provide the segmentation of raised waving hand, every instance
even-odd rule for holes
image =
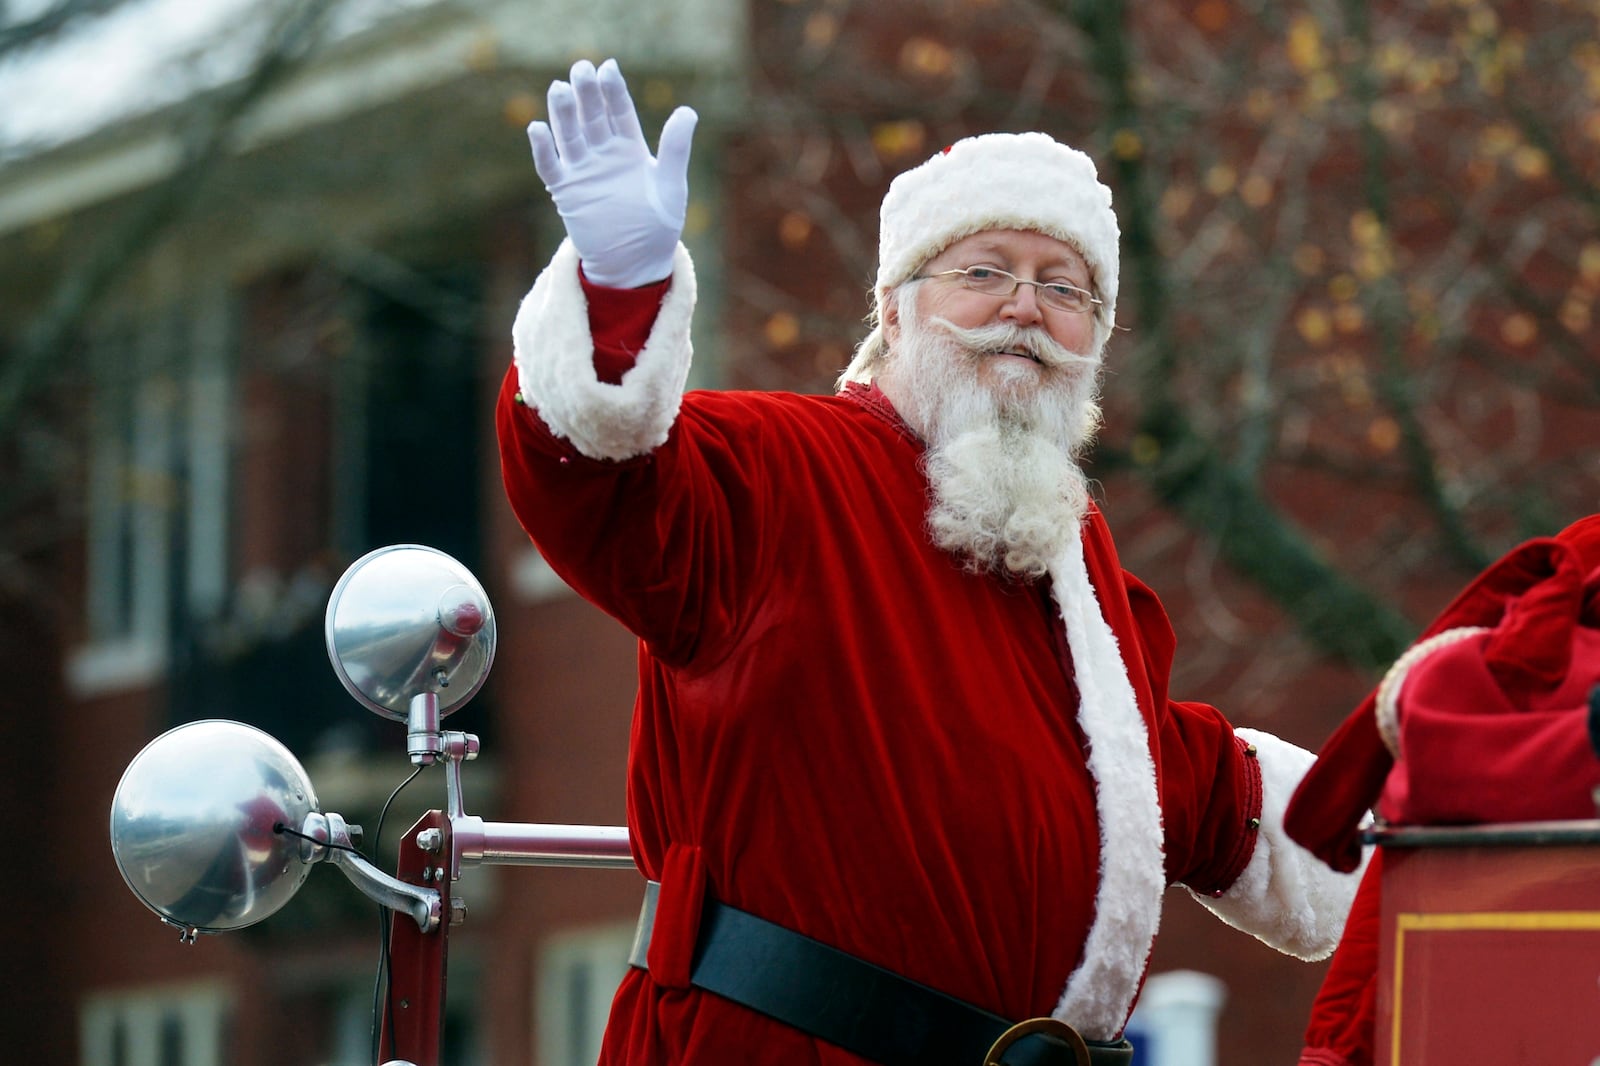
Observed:
[[[586,59],[572,65],[569,81],[554,81],[548,92],[548,122],[536,121],[527,127],[536,169],[550,194],[591,283],[621,288],[639,287],[670,276],[674,253],[684,225],[687,202],[687,173],[692,136],[699,117],[693,109],[680,105],[665,122],[655,156],[650,153],[629,91],[615,60],[609,58],[597,68]]]

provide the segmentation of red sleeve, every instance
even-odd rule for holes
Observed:
[[[643,347],[656,318],[662,300],[670,285],[670,278],[634,289],[620,289],[596,285],[584,277],[580,268],[580,282],[588,305],[589,323],[594,345],[594,362],[598,380],[610,384],[619,384],[624,373],[632,367],[637,354]]]
[[[654,450],[618,462],[581,455],[570,441],[555,436],[534,408],[522,402],[514,365],[504,379],[496,412],[502,475],[511,510],[550,566],[578,593],[607,612],[647,643],[654,657],[676,666],[718,640],[737,636],[757,583],[753,570],[771,565],[779,549],[778,538],[754,537],[739,531],[774,526],[768,509],[790,506],[791,495],[766,491],[783,476],[768,473],[767,463],[805,445],[794,445],[795,423],[774,424],[775,398],[759,393],[700,392],[687,395],[666,442]]]
[[[1169,879],[1205,896],[1219,896],[1232,886],[1248,864],[1256,847],[1262,809],[1263,790],[1260,766],[1253,748],[1235,733],[1220,711],[1206,704],[1174,701],[1169,704],[1161,735],[1161,777]]]
[[[1381,849],[1375,849],[1347,918],[1343,935],[1310,1011],[1300,1066],[1369,1066],[1373,1063],[1376,1019],[1375,997],[1380,933]]]

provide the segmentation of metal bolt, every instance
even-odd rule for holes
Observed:
[[[463,897],[454,896],[450,897],[450,926],[460,925],[465,921],[468,911],[467,903]]]
[[[425,852],[434,853],[438,852],[442,846],[442,831],[438,828],[427,828],[418,832],[415,839],[417,847]]]

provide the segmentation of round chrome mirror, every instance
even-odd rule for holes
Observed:
[[[278,911],[298,890],[312,867],[301,861],[301,843],[295,836],[277,831],[280,825],[299,831],[318,802],[306,772],[288,749],[265,732],[239,722],[204,720],[176,727],[151,741],[129,764],[114,794],[110,823],[112,850],[125,882],[144,904],[170,923],[199,932],[221,932],[253,925]]]
[[[412,697],[429,692],[436,693],[440,718],[461,706],[480,689],[493,662],[496,628],[489,600],[473,574],[448,554],[420,545],[396,545],[371,551],[349,567],[331,593],[326,614],[326,644],[334,669],[346,689],[365,707],[385,717],[407,722]]]

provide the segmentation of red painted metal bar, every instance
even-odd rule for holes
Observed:
[[[410,914],[395,912],[391,915],[389,962],[390,980],[381,1024],[380,1063],[399,1058],[419,1066],[441,1066],[443,1014],[445,1004],[447,938],[451,913],[447,865],[451,847],[450,824],[443,812],[436,810],[427,813],[412,826],[400,843],[397,876],[402,881],[440,890],[443,897],[439,927],[430,933],[422,932]],[[438,829],[438,849],[424,852],[417,842],[418,833],[427,829]]]

